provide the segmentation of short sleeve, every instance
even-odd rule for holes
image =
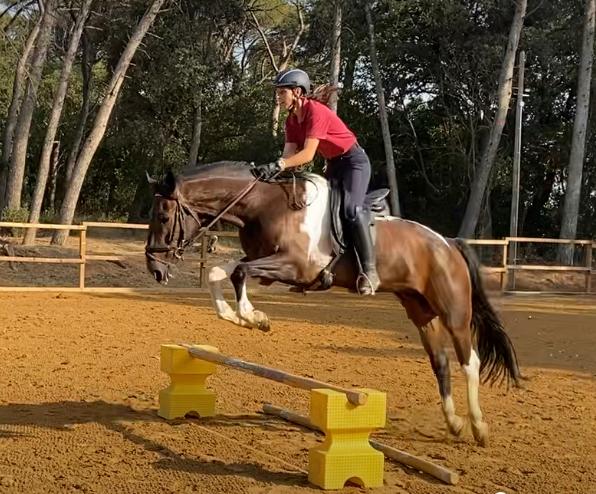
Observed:
[[[321,140],[327,138],[330,122],[329,117],[322,107],[318,105],[312,105],[311,110],[308,117],[305,121],[305,138],[315,138]]]

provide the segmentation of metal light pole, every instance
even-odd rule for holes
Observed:
[[[523,102],[524,86],[525,51],[519,52],[518,69],[518,81],[516,107],[515,132],[514,151],[512,177],[512,197],[510,223],[510,237],[518,237],[518,231],[519,204],[520,188],[520,170],[521,154]],[[509,252],[509,263],[515,265],[517,258],[517,243],[513,242]],[[513,288],[515,288],[515,271],[512,272],[511,279]]]

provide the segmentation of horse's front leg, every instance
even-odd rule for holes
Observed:
[[[248,323],[241,319],[238,315],[226,301],[223,294],[222,286],[222,282],[230,277],[231,274],[238,265],[240,261],[234,261],[222,266],[216,266],[210,269],[208,275],[208,281],[212,303],[217,315],[221,319],[226,320],[242,327],[253,327]]]
[[[248,262],[241,262],[235,268],[230,277],[236,293],[237,305],[237,316],[251,327],[264,331],[270,331],[270,322],[268,316],[263,312],[255,309],[248,298],[246,283],[248,278],[259,278],[269,280],[284,282],[291,282],[296,281],[297,267],[292,263],[287,254],[277,254]]]

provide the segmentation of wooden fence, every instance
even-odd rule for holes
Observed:
[[[596,242],[591,240],[573,240],[515,237],[508,237],[500,240],[478,239],[468,239],[468,244],[477,246],[496,247],[500,253],[497,265],[481,267],[485,274],[499,274],[501,291],[512,291],[508,288],[515,289],[515,274],[524,271],[531,272],[543,271],[581,273],[585,280],[583,293],[590,293],[592,288],[592,276],[596,274],[593,264],[593,251],[596,247]],[[147,230],[149,225],[141,224],[95,222],[84,222],[80,225],[65,225],[0,222],[0,228],[30,228],[50,230],[69,230],[79,233],[79,256],[72,258],[0,256],[0,262],[50,263],[55,264],[73,264],[79,266],[79,280],[78,287],[59,288],[55,287],[18,287],[19,290],[67,289],[81,291],[92,289],[85,285],[87,261],[102,261],[123,262],[127,257],[115,255],[97,255],[87,253],[87,234],[90,229],[110,229]],[[584,263],[580,266],[543,265],[519,263],[516,254],[518,245],[528,243],[579,246],[584,248]],[[207,233],[199,243],[200,257],[192,261],[199,263],[199,287],[204,286],[209,240],[211,236],[226,237],[237,237],[237,233],[228,231],[213,231]],[[17,288],[5,286],[0,289],[5,291]],[[140,251],[128,253],[142,255],[144,251],[139,250]]]

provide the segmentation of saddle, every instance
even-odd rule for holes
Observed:
[[[344,235],[344,223],[346,220],[343,216],[342,212],[343,210],[342,205],[343,199],[341,187],[335,180],[330,180],[330,208],[333,249],[335,256],[340,256],[349,247]],[[364,209],[369,212],[370,218],[370,223],[372,230],[374,243],[374,218],[387,216],[391,213],[386,199],[390,191],[387,187],[371,191],[366,195],[364,203]]]

